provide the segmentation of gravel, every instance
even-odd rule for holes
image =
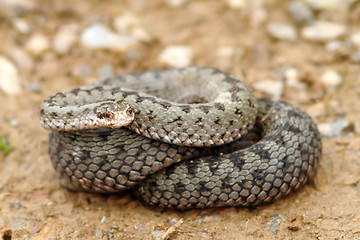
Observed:
[[[0,56],[0,90],[9,95],[16,95],[20,93],[21,93],[21,89],[19,75],[18,70],[14,64],[8,59],[2,56]]]
[[[267,30],[268,32],[273,38],[281,40],[293,41],[297,40],[298,37],[296,29],[290,24],[284,23],[269,23],[267,27]]]
[[[342,82],[343,81],[341,76],[340,74],[333,70],[326,70],[320,77],[320,82],[325,85],[325,86],[328,91],[332,91],[336,89]]]
[[[314,15],[310,8],[304,2],[300,1],[290,1],[288,4],[287,8],[290,15],[295,22],[299,24],[311,23],[314,19]]]
[[[346,33],[346,27],[345,25],[333,22],[321,21],[316,21],[312,24],[307,26],[302,29],[301,34],[304,39],[314,41],[321,42],[330,40],[338,38],[342,36]]]
[[[120,34],[112,31],[104,25],[99,23],[91,26],[87,28],[82,32],[81,37],[81,41],[82,45],[88,48],[95,49],[106,49],[118,51],[126,51],[132,48],[138,41],[133,37],[129,35]]]
[[[318,127],[321,134],[326,137],[332,137],[343,136],[344,134],[344,130],[348,127],[350,126],[350,122],[344,119],[340,119],[332,122],[327,122],[318,124]]]
[[[353,34],[350,36],[351,43],[356,47],[360,49],[360,32],[357,32]]]
[[[192,48],[191,48],[187,46],[177,45],[167,46],[158,56],[158,61],[163,64],[165,64],[172,67],[184,67],[190,65],[192,60],[193,54]]]
[[[311,7],[314,9],[320,10],[329,9],[345,8],[349,7],[350,4],[356,1],[357,0],[306,0],[306,3]]]
[[[35,34],[31,36],[26,44],[26,48],[28,51],[30,53],[35,56],[39,56],[41,55],[50,48],[50,43],[48,38],[44,34],[36,33]]]
[[[71,48],[76,42],[78,40],[78,36],[80,27],[76,24],[68,24],[70,25],[66,25],[62,26],[55,36],[52,44],[54,51],[59,54],[64,54],[68,53]]]

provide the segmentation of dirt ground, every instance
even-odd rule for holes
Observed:
[[[82,30],[98,21],[110,27],[113,17],[129,12],[133,14],[149,34],[150,38],[123,52],[85,48],[78,42],[65,54],[57,54],[51,48],[38,55],[27,53],[31,61],[27,67],[17,66],[21,79],[22,93],[15,95],[0,93],[0,136],[5,142],[0,149],[0,233],[3,240],[16,239],[159,239],[172,226],[176,231],[168,235],[170,239],[360,239],[360,135],[359,131],[360,97],[360,65],[350,61],[347,54],[335,54],[327,50],[324,43],[316,43],[299,38],[295,41],[274,40],[266,31],[266,23],[271,22],[292,22],[286,10],[286,1],[255,1],[264,3],[265,20],[256,23],[257,10],[232,8],[224,1],[185,1],[179,6],[171,6],[170,1],[149,1],[143,0],[113,1],[57,1],[53,0],[25,1],[33,4],[29,7],[0,10],[0,55],[12,59],[12,53],[15,49],[27,52],[26,44],[31,34],[43,34],[51,41],[62,25],[72,23],[78,24]],[[259,80],[278,79],[280,70],[291,67],[297,69],[303,89],[298,89],[285,84],[281,98],[298,106],[310,113],[318,124],[344,119],[351,124],[343,133],[333,137],[323,137],[323,157],[314,181],[295,193],[271,204],[251,209],[241,208],[231,208],[192,210],[183,212],[148,208],[127,193],[122,196],[100,196],[94,194],[71,192],[60,185],[47,154],[48,132],[39,125],[39,105],[44,98],[56,92],[86,84],[96,79],[100,70],[106,65],[113,66],[115,74],[164,68],[164,64],[158,61],[158,55],[168,45],[186,45],[193,49],[192,65],[217,67],[237,75],[245,72],[247,83],[251,86]],[[360,3],[348,11],[314,11],[316,18],[340,22],[346,25],[348,33],[342,40],[360,29]],[[328,69],[338,72],[342,77],[342,83],[332,91],[319,82],[319,76]],[[14,19],[23,19],[30,27],[30,32],[21,33],[12,25]],[[236,50],[230,60],[219,55],[217,50],[229,46]],[[261,91],[255,91],[258,96],[265,96]],[[11,150],[8,154],[5,145]]]

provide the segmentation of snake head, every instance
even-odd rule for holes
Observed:
[[[113,128],[119,128],[131,124],[134,119],[134,114],[133,109],[128,105],[120,102],[112,103],[114,102],[103,105],[96,109],[96,115],[99,120],[99,122],[102,122],[104,126],[110,127]]]

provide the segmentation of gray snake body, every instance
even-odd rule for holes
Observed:
[[[270,202],[295,190],[306,183],[314,174],[321,155],[321,140],[316,125],[306,113],[286,103],[254,98],[244,84],[233,76],[212,68],[189,68],[126,75],[101,81],[71,91],[58,93],[43,102],[41,109],[41,122],[47,128],[53,130],[50,135],[49,150],[53,165],[61,177],[62,183],[70,189],[104,193],[114,193],[134,188],[136,195],[149,205],[182,209],[229,206],[253,206]],[[113,118],[109,127],[103,127],[103,118],[116,117],[127,124],[127,128],[115,128]],[[129,90],[138,87],[139,91]],[[173,101],[164,101],[165,97]],[[85,117],[78,118],[85,112]],[[180,89],[182,84],[186,90]],[[181,83],[177,88],[176,82]]]

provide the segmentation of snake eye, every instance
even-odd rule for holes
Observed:
[[[128,115],[132,115],[133,113],[133,112],[132,108],[129,107],[126,111]]]

